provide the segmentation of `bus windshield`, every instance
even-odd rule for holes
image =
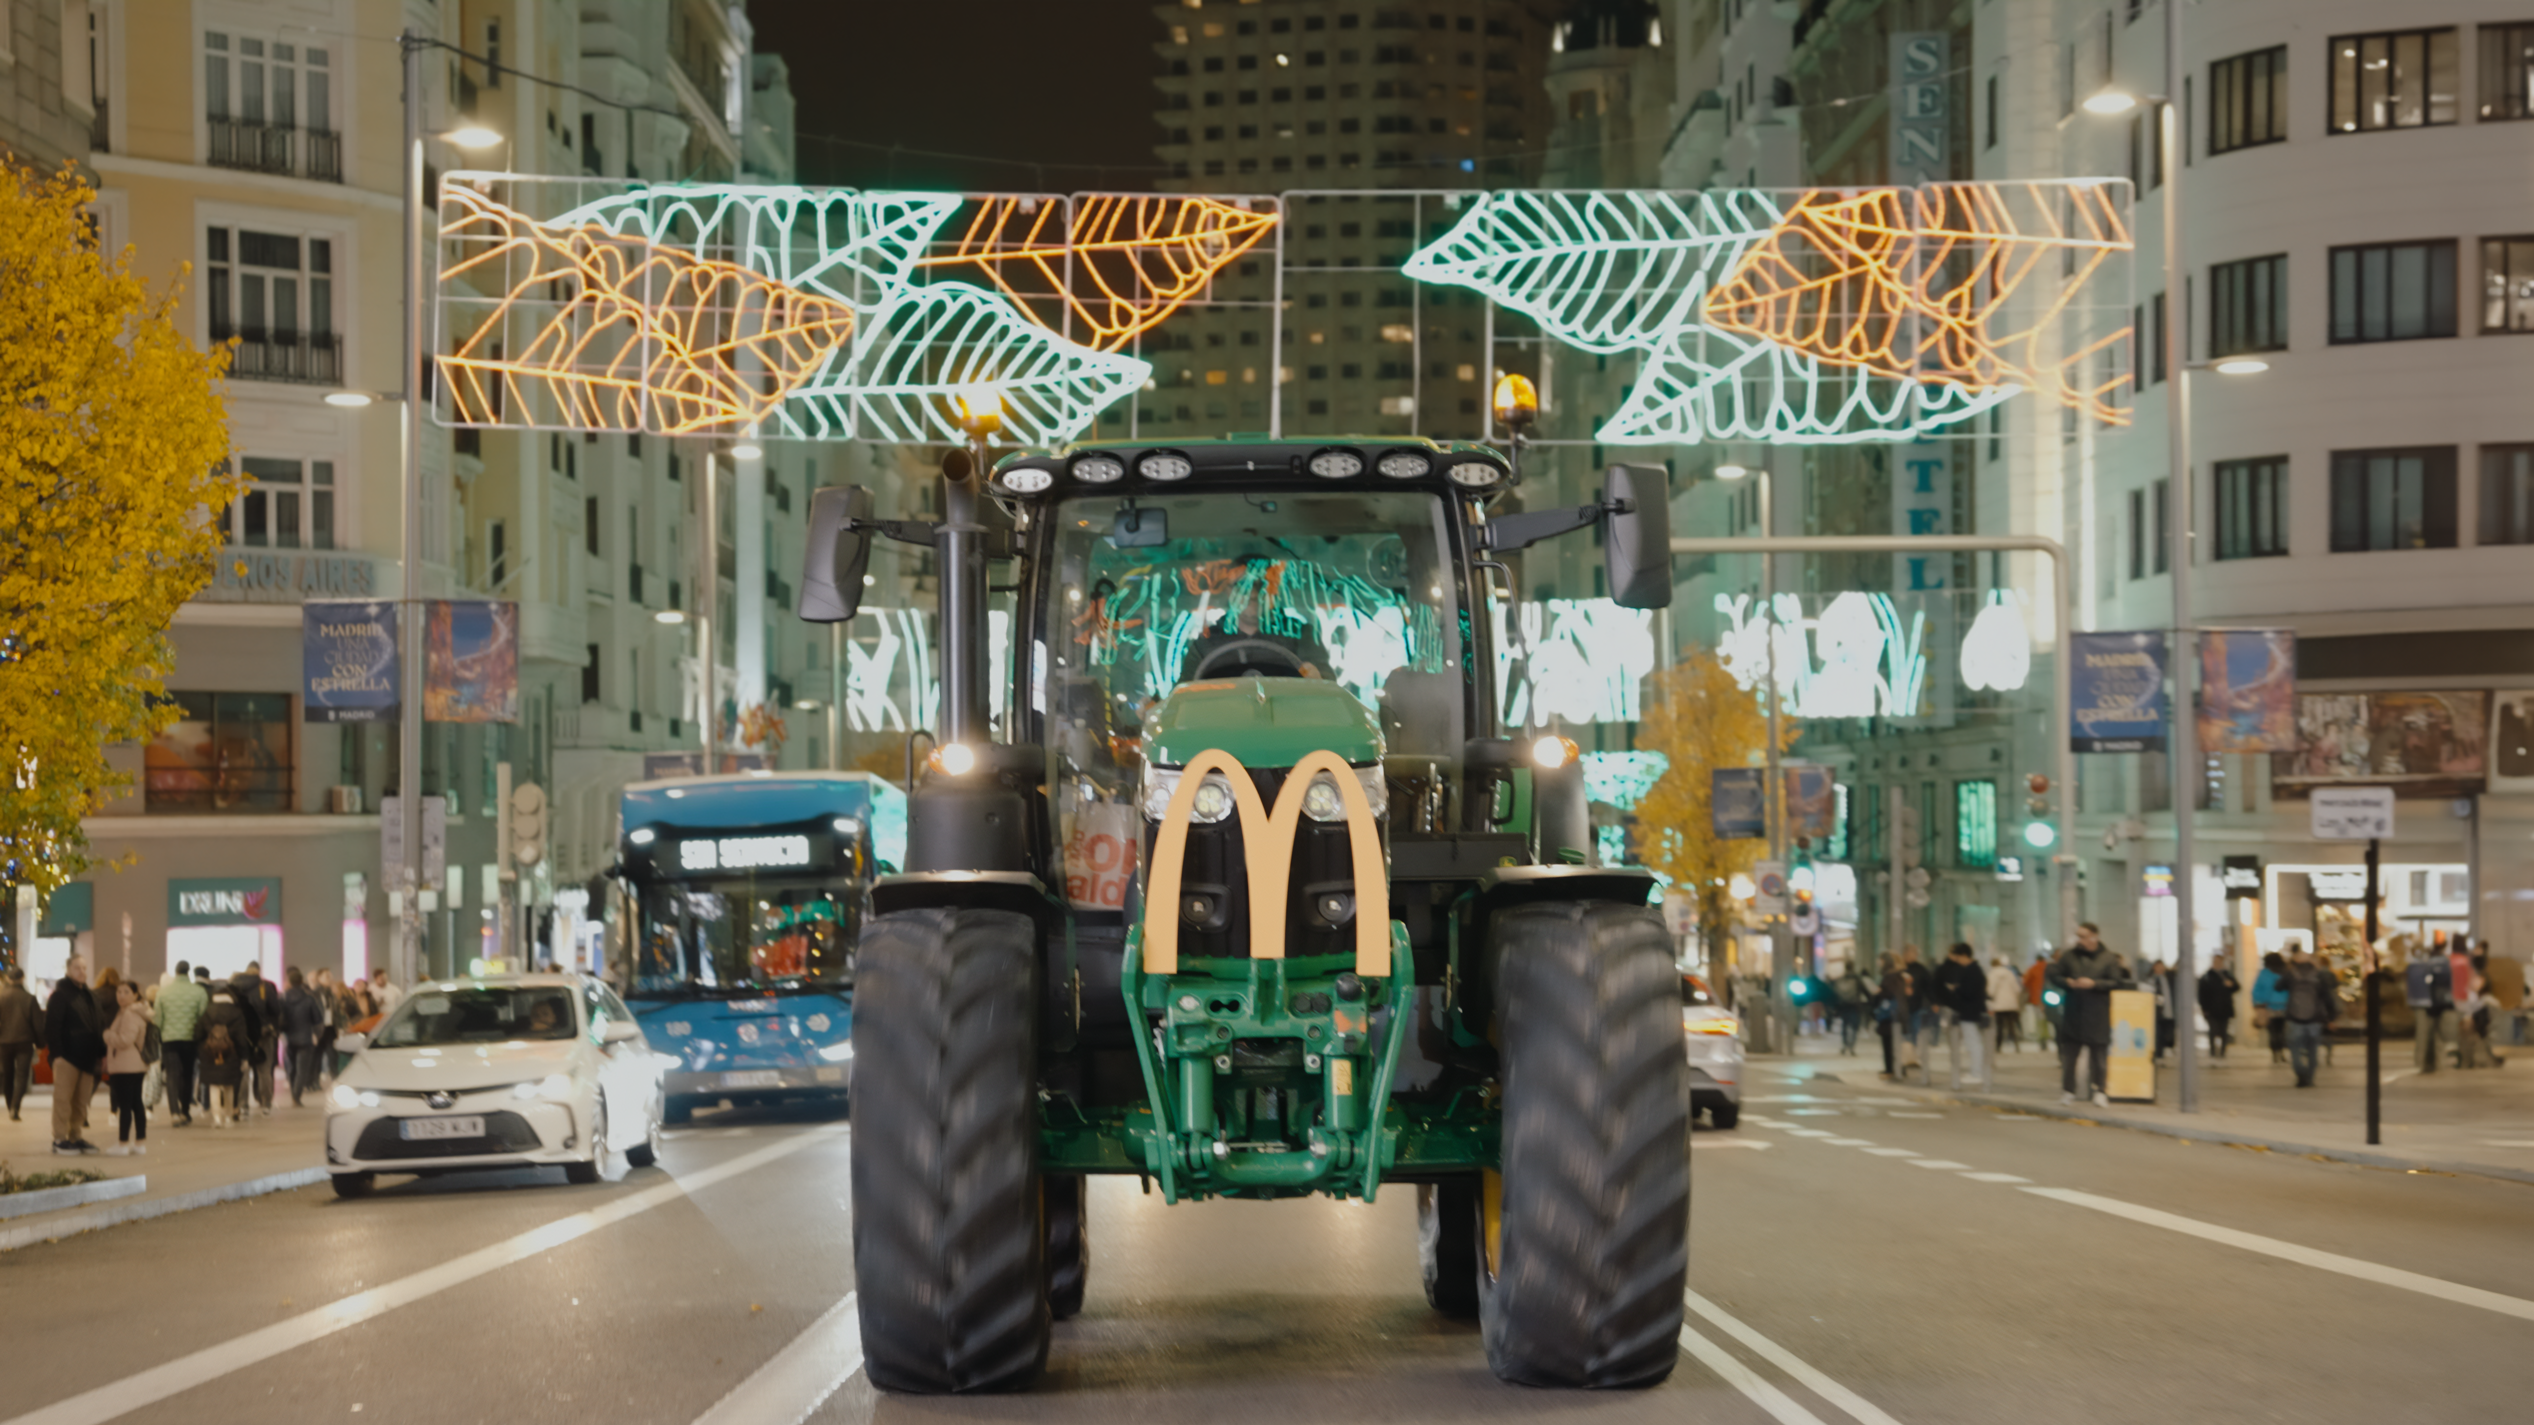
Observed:
[[[852,952],[860,932],[860,913],[853,887],[842,879],[813,881],[737,878],[719,881],[648,881],[635,885],[639,928],[631,996],[644,997],[846,987],[852,983]]]

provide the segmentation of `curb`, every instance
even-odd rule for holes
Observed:
[[[329,1173],[322,1167],[311,1167],[159,1198],[135,1200],[70,1212],[57,1218],[0,1229],[0,1253],[85,1232],[173,1214],[215,1204],[294,1189],[325,1181]],[[142,1183],[138,1177],[112,1181]]]
[[[2442,1160],[2375,1151],[2294,1142],[2216,1128],[2109,1116],[2095,1106],[2046,1104],[1992,1093],[1959,1092],[1877,1081],[1872,1087],[1883,1090],[1896,1090],[1930,1102],[1947,1102],[1997,1109],[2093,1126],[2117,1128],[2185,1140],[2251,1148],[2381,1169],[2434,1171],[2534,1185],[2534,1171],[2493,1165]],[[1857,1088],[1835,1074],[1815,1073],[1810,1078]]]
[[[137,1195],[146,1191],[146,1175],[136,1175],[0,1196],[0,1220]]]

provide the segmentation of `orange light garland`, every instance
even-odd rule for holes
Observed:
[[[1202,293],[1222,268],[1256,246],[1279,221],[1273,212],[1255,212],[1212,197],[1168,195],[1092,195],[1068,205],[1053,199],[990,197],[980,202],[953,252],[923,259],[917,265],[931,267],[975,266],[1035,321],[1054,329],[1037,307],[1054,298],[1088,329],[1073,338],[1099,350],[1116,351]]]

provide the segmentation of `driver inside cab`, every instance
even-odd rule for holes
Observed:
[[[1254,676],[1324,679],[1333,660],[1325,647],[1314,639],[1263,632],[1259,598],[1254,595],[1226,608],[1213,630],[1192,643],[1181,667],[1179,683]]]

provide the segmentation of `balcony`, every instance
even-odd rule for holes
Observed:
[[[248,121],[214,115],[207,118],[210,139],[208,161],[213,166],[303,177],[319,181],[340,182],[343,174],[340,132]]]
[[[211,336],[215,342],[236,339],[229,375],[235,378],[333,386],[341,386],[341,338],[331,335],[215,327]]]

